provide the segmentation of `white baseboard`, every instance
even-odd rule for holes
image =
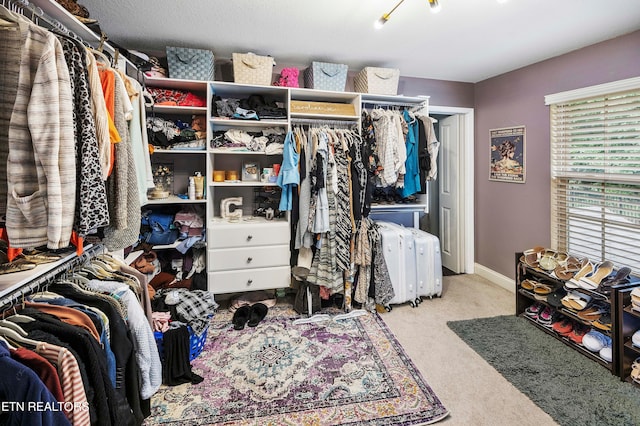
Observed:
[[[503,275],[475,262],[475,269],[474,273],[488,280],[509,291],[515,294],[515,280]]]

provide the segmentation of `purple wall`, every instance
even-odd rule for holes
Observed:
[[[514,253],[537,245],[550,246],[550,144],[549,108],[544,104],[544,95],[640,76],[640,30],[636,32],[594,45],[511,72],[477,83],[475,87],[475,242],[476,262],[505,276],[515,278]],[[518,184],[488,181],[490,159],[489,130],[495,128],[508,127],[515,125],[526,125],[526,183]]]

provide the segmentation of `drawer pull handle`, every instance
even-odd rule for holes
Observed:
[[[253,237],[252,235],[248,235],[247,237],[247,241],[251,241]]]
[[[247,285],[251,285],[253,282],[252,278],[251,280],[250,278],[247,282]]]
[[[247,259],[247,263],[251,263],[253,259],[252,257],[248,257]]]

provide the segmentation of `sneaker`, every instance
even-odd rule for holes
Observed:
[[[577,344],[582,344],[583,339],[586,334],[589,330],[586,326],[580,325],[575,325],[572,331],[565,337],[567,337],[572,341]]]
[[[537,321],[539,323],[545,326],[551,326],[554,310],[547,306],[545,306],[542,311],[538,314]]]
[[[574,326],[574,322],[568,318],[564,317],[559,321],[553,324],[552,327],[554,331],[555,331],[560,335],[565,336],[572,332]]]
[[[585,348],[594,353],[598,352],[602,349],[607,346],[611,346],[612,343],[611,338],[595,330],[592,330],[586,333],[582,339],[582,343]]]
[[[541,312],[544,307],[545,306],[539,303],[534,303],[534,304],[525,309],[525,315],[530,318],[537,321],[539,313]]]

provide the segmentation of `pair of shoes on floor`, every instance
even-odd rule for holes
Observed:
[[[256,303],[252,305],[245,305],[237,308],[233,316],[232,321],[235,330],[243,330],[246,324],[250,327],[255,327],[267,316],[268,308],[264,303]]]
[[[606,361],[611,362],[612,360],[612,339],[608,336],[595,330],[592,330],[585,334],[582,340],[582,345],[590,351],[595,353],[599,353],[600,357]]]

